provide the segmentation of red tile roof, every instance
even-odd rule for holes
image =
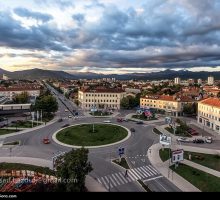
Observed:
[[[207,98],[209,99],[202,100],[200,103],[208,105],[213,106],[220,108],[220,99],[218,98]]]

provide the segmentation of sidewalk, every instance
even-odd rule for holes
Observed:
[[[45,124],[47,125],[44,124],[37,126],[33,128],[29,128],[18,132],[2,135],[0,135],[0,139],[9,137],[22,134],[25,133],[26,133],[40,129],[48,126],[56,122],[58,122],[56,121],[60,118],[57,116],[55,116],[54,119],[47,123]]]
[[[180,163],[183,163],[184,164],[200,170],[215,176],[220,178],[220,172],[204,166],[191,161],[185,159],[185,160]]]
[[[183,178],[176,173],[169,169],[169,161],[164,162],[160,159],[159,152],[159,151],[162,147],[162,145],[158,143],[153,145],[149,148],[149,149],[147,153],[148,155],[148,157],[151,163],[162,175],[184,192],[199,192],[200,190]]]
[[[42,159],[38,158],[24,157],[0,157],[0,162],[15,163],[19,163],[28,164],[45,167],[50,167],[48,168],[52,169],[52,161],[50,160]],[[86,176],[85,184],[86,188],[90,191],[88,192],[107,192],[107,191],[102,185],[89,175]]]

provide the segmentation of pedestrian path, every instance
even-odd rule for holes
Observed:
[[[131,169],[127,170],[127,174],[125,170],[125,172],[119,172],[108,175],[101,177],[97,178],[98,182],[100,183],[107,189],[115,187],[135,181],[139,180],[143,180],[146,181],[155,179],[160,178],[162,177],[160,173],[151,165],[146,165],[148,166],[144,166]]]

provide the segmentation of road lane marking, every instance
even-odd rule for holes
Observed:
[[[121,184],[115,176],[113,173],[112,176],[119,186],[120,184],[121,186]]]
[[[119,174],[125,182],[125,183],[129,183],[128,182],[125,178],[123,174],[120,172]]]
[[[163,177],[164,176],[160,176],[152,178],[151,178],[144,180],[143,181],[143,182],[148,181],[150,181],[158,179]]]
[[[141,167],[141,168],[148,176],[152,176],[152,174],[147,171],[144,167]]]
[[[150,168],[148,167],[150,166],[145,166],[144,168],[150,173],[154,175],[157,175],[157,173],[156,173]]]
[[[149,167],[150,168],[158,174],[159,174],[161,173],[152,166],[150,164]]]
[[[118,173],[114,175],[119,179],[119,180],[122,184],[126,184],[125,183],[121,178]]]
[[[135,169],[137,170],[142,177],[143,178],[147,177],[149,176],[145,176],[145,172],[144,174],[140,168]]]

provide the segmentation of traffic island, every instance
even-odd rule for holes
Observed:
[[[120,143],[126,140],[131,136],[130,131],[126,128],[122,126],[113,124],[108,124],[96,123],[94,124],[80,124],[74,125],[70,127],[62,129],[54,134],[52,138],[56,142],[61,145],[74,148],[79,148],[83,146],[86,148],[94,148],[103,147]]]

